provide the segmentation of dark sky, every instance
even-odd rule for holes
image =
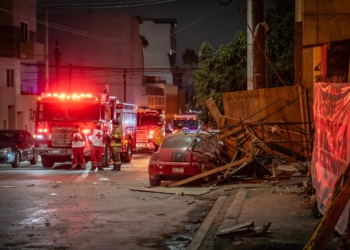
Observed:
[[[186,48],[192,48],[198,53],[200,47],[203,42],[209,42],[216,50],[221,45],[229,43],[233,38],[238,30],[246,30],[245,22],[241,14],[237,9],[246,9],[246,0],[233,0],[229,5],[221,5],[218,0],[118,0],[49,0],[50,4],[50,12],[65,12],[69,13],[76,12],[98,12],[105,11],[117,13],[120,12],[127,12],[131,14],[147,18],[174,18],[178,20],[178,25],[175,30],[177,34],[177,43],[178,65],[182,65],[179,59]],[[39,7],[38,12],[43,11],[40,7],[44,1],[40,0],[37,4]],[[222,0],[220,1],[226,3],[230,0]],[[266,0],[267,3],[272,0]]]

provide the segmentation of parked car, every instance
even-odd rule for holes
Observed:
[[[21,161],[29,161],[33,165],[37,163],[38,159],[37,155],[35,151],[35,145],[34,140],[32,136],[28,131],[24,130],[0,130],[0,163],[11,163],[13,168],[19,167]]]
[[[201,173],[212,169],[216,167],[218,162],[217,157],[220,154],[219,145],[215,139],[209,134],[205,132],[193,133],[178,132],[166,136],[160,146],[158,151],[153,153],[149,161],[148,169],[150,186],[159,186],[162,180],[181,180]]]

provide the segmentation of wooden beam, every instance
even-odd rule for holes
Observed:
[[[281,153],[277,151],[271,149],[267,147],[263,146],[259,144],[255,145],[264,151],[272,155],[276,155],[285,159],[290,159],[294,161],[295,161],[293,157],[292,156],[288,156]]]
[[[176,187],[193,181],[207,176],[233,167],[241,164],[245,162],[247,162],[252,161],[252,157],[249,157],[229,164],[213,169],[201,174],[196,175],[181,181],[170,184],[169,187]]]
[[[332,233],[338,221],[340,216],[349,200],[350,196],[350,163],[349,163],[346,170],[344,174],[344,178],[342,180],[346,180],[346,182],[340,184],[342,189],[337,196],[331,199],[327,205],[324,222],[320,232],[319,231],[318,237],[315,243],[315,249],[322,250],[326,249],[327,244]],[[333,193],[336,191],[334,189]]]
[[[214,101],[213,98],[209,98],[209,99],[205,101],[206,104],[211,114],[215,120],[218,126],[222,126],[223,124],[220,123],[222,119],[220,118],[221,114],[221,113]]]

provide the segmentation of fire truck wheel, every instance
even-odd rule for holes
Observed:
[[[42,159],[42,165],[47,168],[51,168],[54,164],[54,161],[53,161],[47,157],[43,156],[41,157]]]
[[[21,157],[19,152],[16,152],[15,158],[13,164],[12,162],[12,167],[14,168],[18,168],[20,165]]]
[[[161,180],[159,179],[153,179],[149,178],[150,185],[153,186],[160,186],[161,182]]]
[[[132,154],[131,141],[129,141],[127,148],[127,150],[123,158],[123,162],[129,163],[130,162],[132,158]]]

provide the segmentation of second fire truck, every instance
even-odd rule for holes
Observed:
[[[74,126],[79,125],[82,132],[89,136],[98,120],[102,123],[102,128],[107,134],[111,132],[112,127],[111,125],[113,120],[118,120],[123,130],[123,134],[121,158],[123,162],[130,162],[132,158],[132,152],[136,150],[136,104],[119,103],[116,97],[105,94],[65,94],[43,93],[36,102],[32,117],[35,122],[35,139],[36,153],[41,156],[42,164],[45,167],[52,167],[55,162],[62,162],[71,161],[72,152],[69,137],[70,133],[74,131]],[[103,168],[108,166],[110,152],[108,144],[106,142],[102,164]],[[87,140],[84,146],[85,157],[88,162],[90,159],[90,147]]]
[[[136,147],[137,151],[145,151],[154,150],[153,137],[154,130],[158,127],[158,122],[164,122],[164,115],[162,110],[160,109],[155,109],[139,108],[137,111],[137,124],[136,143]]]

